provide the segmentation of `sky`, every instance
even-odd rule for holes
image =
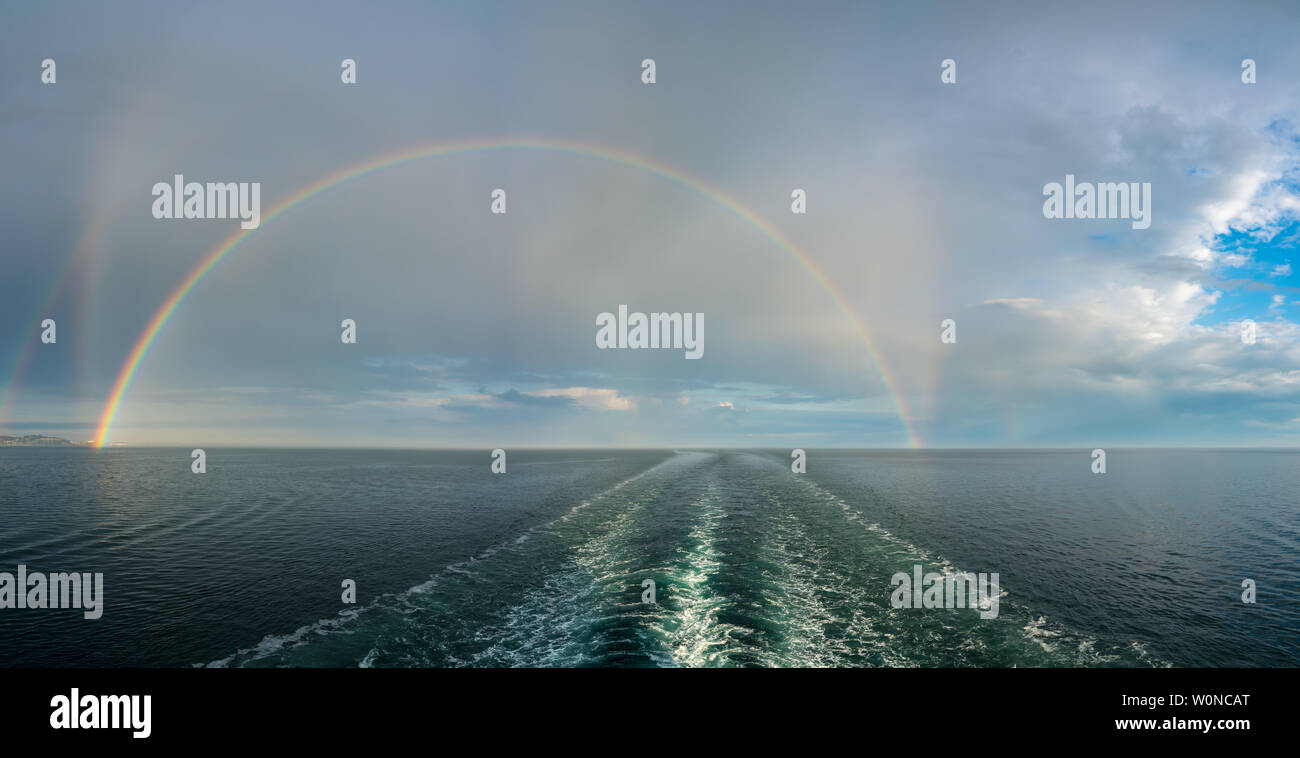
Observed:
[[[1291,446],[1300,442],[1300,117],[1297,113],[1300,12],[1284,3],[1033,4],[616,2],[376,3],[54,4],[7,7],[0,42],[0,432],[96,440],[116,380],[151,319],[197,265],[240,229],[238,220],[155,220],[151,187],[181,173],[189,181],[260,182],[264,221],[192,288],[144,354],[104,439],[131,445],[786,447]],[[598,350],[595,317],[623,305],[631,311],[705,313],[704,357],[687,361],[680,350]],[[1043,187],[1071,174],[1080,182],[1151,183],[1151,227],[1135,230],[1127,219],[1045,219]],[[433,154],[346,179],[266,220],[271,208],[329,175],[422,147]],[[439,155],[436,146],[475,141],[499,146]],[[507,191],[507,213],[491,213],[491,191]],[[356,84],[340,81],[342,59],[356,61]],[[357,343],[341,342],[341,321],[357,322]],[[807,213],[791,212],[793,189],[807,192]],[[57,342],[40,341],[45,318],[56,320]],[[956,61],[956,83],[941,82],[943,60]],[[1244,58],[1256,61],[1256,83],[1242,83]],[[44,59],[56,61],[56,83],[41,82]],[[943,320],[955,321],[956,342],[941,342]],[[645,58],[655,59],[655,83],[641,81]],[[1255,343],[1241,339],[1244,320],[1255,322]]]

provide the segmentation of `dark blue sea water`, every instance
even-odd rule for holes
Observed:
[[[809,451],[807,474],[792,474],[788,450],[688,451],[510,451],[506,475],[492,475],[488,451],[208,450],[208,473],[191,474],[189,450],[158,449],[0,448],[0,571],[103,572],[104,617],[86,621],[79,610],[0,608],[0,666],[1300,666],[1300,452],[1257,450],[1108,450],[1108,474],[1092,474],[1089,451]],[[893,608],[891,577],[918,564],[929,570],[999,573],[998,618],[982,619],[977,610]],[[340,602],[345,578],[357,582],[358,603]],[[1245,578],[1257,581],[1257,603],[1241,602]],[[645,579],[656,582],[656,604],[641,602]]]

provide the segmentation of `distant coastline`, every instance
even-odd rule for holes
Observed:
[[[87,446],[94,445],[93,441],[77,442],[57,437],[42,435],[32,435],[14,436],[0,435],[0,447],[9,446]]]

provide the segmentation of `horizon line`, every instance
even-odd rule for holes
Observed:
[[[202,449],[315,450],[449,451],[454,452],[498,449],[521,451],[607,450],[611,451],[712,450],[841,450],[925,452],[930,451],[1062,451],[1087,449],[1122,450],[1283,450],[1300,452],[1300,444],[1285,445],[1271,444],[1218,445],[1212,444],[1158,444],[1138,445],[1054,444],[1038,446],[978,445],[929,445],[923,448],[890,446],[834,445],[805,445],[797,448],[786,445],[734,445],[666,444],[646,446],[579,444],[552,446],[524,445],[473,445],[469,446],[421,445],[319,445],[285,444],[218,443],[204,445]],[[0,434],[0,436],[33,436],[60,439],[69,443],[66,447],[81,447],[93,449],[199,449],[190,444],[160,443],[112,443],[101,448],[92,441],[79,441],[48,435],[35,434],[19,435]],[[3,447],[65,447],[59,446],[34,446],[8,445]]]

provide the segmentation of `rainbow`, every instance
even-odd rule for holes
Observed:
[[[51,307],[60,302],[61,296],[72,280],[72,274],[84,263],[95,264],[97,250],[105,241],[113,217],[133,199],[130,192],[113,193],[108,207],[96,207],[89,223],[85,228],[72,255],[65,260],[40,303],[25,322],[31,324],[31,332],[37,332],[42,319],[56,314]],[[258,100],[247,104],[241,109],[227,111],[222,118],[209,121],[201,131],[181,134],[166,147],[154,145],[158,166],[153,167],[138,166],[139,174],[129,181],[144,181],[154,174],[157,168],[171,161],[183,148],[191,148],[208,135],[218,132],[229,123],[242,117],[254,107],[259,107],[272,96],[266,95]],[[9,422],[14,399],[34,356],[36,346],[40,344],[36,338],[28,337],[22,341],[0,392],[0,431]]]
[[[108,230],[111,212],[98,212],[83,233],[72,255],[65,260],[39,304],[24,323],[30,324],[30,334],[39,333],[39,325],[44,318],[56,315],[52,307],[57,303],[71,279],[70,274],[84,261],[90,260],[96,246],[101,243]],[[35,336],[27,336],[22,343],[0,391],[0,430],[9,422],[14,399],[32,360],[39,341]],[[113,211],[119,209],[125,203],[124,199],[114,205]]]
[[[724,193],[676,170],[629,153],[569,142],[538,138],[498,138],[473,140],[422,146],[375,158],[337,171],[293,193],[262,216],[260,228],[305,201],[346,181],[412,161],[493,150],[543,150],[603,160],[658,176],[717,203],[783,249],[805,268],[821,288],[826,291],[859,336],[874,364],[895,406],[911,447],[921,448],[906,406],[865,325],[845,304],[843,297],[809,257],[764,220]],[[96,437],[96,448],[104,448],[108,443],[112,426],[124,398],[148,351],[175,311],[204,277],[256,229],[241,229],[220,243],[198,263],[155,312],[122,365],[101,415]]]

